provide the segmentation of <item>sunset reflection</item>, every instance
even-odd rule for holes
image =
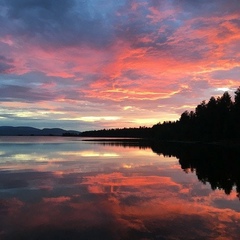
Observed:
[[[178,163],[178,159],[168,158],[155,154],[149,149],[143,149],[127,147],[127,151],[119,146],[99,145],[77,141],[71,143],[70,149],[68,140],[61,144],[47,147],[47,151],[39,151],[39,144],[33,144],[30,149],[26,146],[22,145],[20,156],[25,156],[23,165],[21,158],[14,158],[18,153],[11,154],[12,145],[0,145],[0,151],[5,152],[1,159],[0,188],[0,239],[124,239],[191,239],[195,235],[199,239],[236,239],[239,235],[240,204],[236,196],[236,190],[227,195],[221,190],[212,191],[209,183],[203,184],[198,180],[194,172],[184,173]],[[152,152],[147,156],[146,151]]]

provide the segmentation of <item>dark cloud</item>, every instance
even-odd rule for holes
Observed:
[[[211,16],[215,11],[218,15],[223,10],[224,2],[221,0],[221,4],[216,1],[192,1],[186,0],[176,1],[158,1],[152,0],[147,2],[143,1],[119,1],[114,3],[104,0],[99,1],[71,0],[67,1],[63,0],[54,0],[50,1],[46,0],[20,0],[4,0],[0,4],[4,8],[6,13],[1,15],[4,22],[4,30],[1,31],[3,35],[12,34],[20,41],[28,40],[46,47],[55,47],[88,45],[99,48],[105,47],[115,43],[116,38],[124,39],[130,42],[133,47],[150,47],[157,48],[157,44],[164,44],[168,42],[173,34],[186,20],[202,15],[207,15]],[[149,7],[157,8],[160,12],[169,9],[175,9],[174,15],[162,17],[153,23],[148,18],[151,14]],[[140,42],[142,37],[151,35],[152,40],[151,43]],[[133,2],[139,6],[133,12],[132,7]],[[235,1],[230,5],[234,5],[237,9],[240,5]],[[157,31],[163,27],[161,34]]]
[[[214,79],[219,79],[224,80],[229,79],[233,80],[240,81],[240,67],[235,67],[235,68],[227,70],[220,70],[216,71],[211,74]]]
[[[0,73],[7,73],[11,71],[11,69],[15,68],[13,67],[15,66],[6,63],[0,62]]]
[[[0,55],[0,75],[1,73],[5,74],[3,73],[9,73],[13,68],[14,70],[13,59],[6,58],[5,56]]]
[[[133,70],[129,69],[131,70],[127,70],[122,73],[122,77],[126,77],[131,80],[138,80],[144,78],[146,79],[150,77],[150,76],[140,74],[138,71]]]
[[[9,20],[5,20],[11,27],[11,29],[5,29],[6,33],[14,34],[16,36],[24,39],[27,38],[44,45],[45,47],[50,44],[57,47],[61,46],[85,44],[91,44],[95,46],[103,46],[109,43],[111,36],[112,27],[104,13],[104,8],[102,9],[96,4],[91,4],[91,1],[57,0],[47,1],[49,0],[24,0],[20,1],[14,0],[4,1],[1,5],[6,9],[7,13],[6,15]],[[106,14],[110,15],[110,10]]]
[[[219,199],[221,198],[214,200],[214,205],[217,207],[221,209],[231,209],[238,212],[240,211],[239,201],[236,199],[230,201],[225,199]]]
[[[32,16],[33,17],[37,12],[41,18],[45,17],[49,19],[54,18],[60,19],[62,15],[63,17],[67,11],[74,6],[74,1],[72,0],[64,1],[66,0],[50,0],[52,1],[44,0],[25,0],[21,1],[15,0],[6,0],[8,1],[4,1],[6,7],[8,7],[8,15],[12,18],[18,19],[20,18],[26,20],[27,20],[28,16]]]
[[[149,202],[153,199],[154,199],[153,197],[145,196],[139,196],[133,195],[129,195],[124,198],[124,196],[121,200],[121,204],[123,205],[130,206],[137,206],[145,202]]]
[[[29,186],[29,181],[37,180],[41,181],[41,179],[44,179],[53,177],[53,174],[51,173],[43,172],[29,171],[17,172],[5,171],[1,171],[0,178],[0,189],[24,188]]]
[[[9,63],[13,63],[13,59],[6,58],[5,56],[0,55],[0,61],[3,61]]]
[[[234,24],[236,27],[240,28],[240,19],[233,19],[229,21]]]
[[[53,100],[56,96],[55,97],[53,93],[47,92],[45,89],[45,92],[42,92],[40,88],[39,91],[37,89],[33,89],[29,87],[24,86],[12,85],[3,85],[1,86],[0,87],[0,100],[3,101],[15,101],[19,100],[27,102],[35,102],[47,100]]]
[[[196,81],[191,81],[189,84],[190,87],[192,88],[193,92],[197,91],[201,91],[201,90],[210,88],[210,85],[208,81],[206,80],[194,80]]]
[[[240,4],[238,0],[234,0],[226,2],[225,0],[215,0],[211,1],[205,0],[194,0],[196,1],[188,0],[179,0],[176,6],[180,7],[182,10],[182,17],[186,18],[199,17],[208,17],[221,16],[225,16],[229,14],[230,13],[235,13],[233,12],[239,13],[240,8]],[[169,2],[173,2],[173,4],[176,4],[174,0]]]

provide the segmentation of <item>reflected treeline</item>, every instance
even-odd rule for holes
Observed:
[[[205,184],[208,182],[213,190],[218,189],[223,189],[226,194],[230,194],[234,186],[235,187],[239,198],[240,192],[240,150],[236,148],[224,146],[215,145],[211,144],[185,143],[172,143],[138,140],[128,140],[120,142],[121,141],[116,142],[112,141],[105,142],[101,142],[101,144],[107,145],[129,147],[137,147],[142,149],[147,148],[151,148],[153,152],[157,153],[159,155],[167,156],[171,157],[172,156],[178,159],[182,169],[186,172],[195,172],[198,178],[201,182]]]
[[[92,143],[100,144],[104,146],[118,146],[126,148],[127,147],[133,147],[141,149],[144,149],[151,148],[152,144],[152,141],[147,140],[143,139],[134,139],[136,138],[128,139],[119,139],[104,138],[100,139],[85,139],[82,141],[94,142]]]
[[[199,180],[204,184],[209,182],[213,190],[218,189],[223,189],[226,194],[230,194],[235,185],[239,197],[240,189],[240,150],[232,148],[222,146],[201,144],[179,144],[175,143],[167,144],[161,143],[163,144],[153,144],[152,149],[155,153],[159,154],[163,154],[165,156],[174,156],[179,159],[180,164],[182,169],[186,172],[190,171],[195,172]]]

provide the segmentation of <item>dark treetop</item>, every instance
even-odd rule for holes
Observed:
[[[176,121],[171,121],[155,124],[151,128],[143,127],[135,128],[113,129],[83,132],[80,136],[103,137],[129,137],[148,138],[160,140],[189,141],[214,141],[231,140],[235,141],[240,139],[240,87],[235,91],[234,102],[228,92],[226,92],[219,98],[211,97],[208,102],[203,101],[196,107],[194,111],[186,111],[182,113],[180,119]]]

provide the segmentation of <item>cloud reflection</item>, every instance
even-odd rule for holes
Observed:
[[[41,238],[52,239],[77,239],[81,238],[90,239],[180,239],[191,239],[194,235],[201,239],[215,239],[220,238],[236,239],[239,234],[240,205],[233,191],[230,195],[226,195],[221,191],[212,191],[209,184],[204,185],[196,179],[195,173],[186,174],[181,169],[171,158],[162,162],[162,157],[152,153],[147,157],[144,149],[132,148],[122,148],[118,146],[99,145],[88,143],[81,144],[72,142],[73,146],[65,143],[53,147],[56,151],[50,152],[48,166],[55,157],[63,156],[65,160],[55,162],[53,168],[43,168],[33,161],[29,162],[29,171],[17,167],[22,162],[12,158],[15,165],[14,169],[3,170],[6,163],[2,162],[2,169],[0,173],[0,235],[2,239],[37,239]],[[97,152],[115,153],[118,157],[109,158],[101,154],[95,154],[86,158],[82,156],[81,152],[89,151],[95,147]],[[33,153],[38,150],[39,144],[34,144],[29,151]],[[4,152],[10,152],[10,144],[4,147]],[[39,151],[38,154],[40,158],[46,153]],[[144,153],[142,158],[140,152]],[[75,146],[75,155],[73,150]]]

